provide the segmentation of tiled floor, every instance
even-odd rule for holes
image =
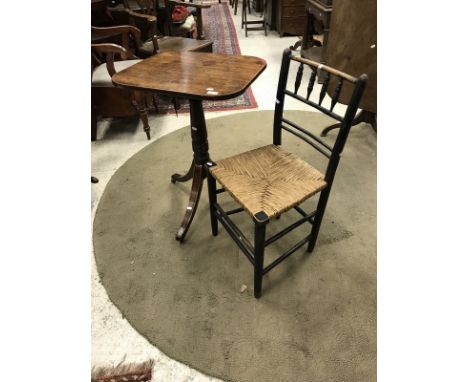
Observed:
[[[110,365],[119,363],[123,360],[131,362],[141,361],[151,358],[155,359],[154,380],[175,382],[190,381],[211,381],[215,380],[169,358],[148,342],[134,330],[110,301],[103,287],[99,282],[93,255],[92,263],[92,365]],[[114,121],[104,120],[98,124],[98,140],[92,143],[92,174],[100,179],[98,184],[92,184],[92,217],[103,191],[112,174],[130,157],[148,144],[165,135],[189,124],[189,114],[182,114],[177,117],[173,115],[155,116],[150,117],[150,124],[152,128],[152,140],[148,141],[142,129],[141,123],[136,119]],[[268,67],[255,82],[252,87],[259,109],[273,109],[282,53],[283,49],[292,45],[297,41],[298,37],[286,37],[280,38],[276,31],[270,31],[266,37],[262,31],[251,31],[247,39],[240,27],[240,10],[237,16],[233,15],[242,54],[262,57],[267,61]],[[206,119],[212,118],[240,111],[206,113]],[[292,109],[301,109],[305,108],[301,103],[292,103],[286,107]],[[116,128],[109,129],[111,122]],[[339,107],[334,110],[340,111]]]

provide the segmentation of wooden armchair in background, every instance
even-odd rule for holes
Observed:
[[[99,35],[99,33],[112,33],[121,32],[122,45],[111,43],[91,44],[91,106],[92,110],[91,139],[95,140],[97,136],[97,118],[99,114],[106,117],[127,117],[139,115],[143,123],[144,130],[148,139],[150,139],[150,127],[148,121],[147,108],[153,101],[153,96],[137,91],[131,91],[115,87],[112,83],[111,79],[112,75],[141,61],[131,50],[128,45],[131,34],[138,41],[140,37],[140,32],[136,27],[128,26],[106,27],[100,28],[92,27],[92,33]],[[116,55],[121,60],[116,60]]]
[[[204,39],[203,24],[202,10],[206,8],[211,8],[210,4],[187,2],[176,0],[164,0],[165,8],[165,31],[170,36],[177,36],[194,37],[195,34],[197,39]],[[173,11],[176,6],[188,7],[194,9],[193,22],[189,15],[184,23],[176,23],[172,21],[172,17]],[[158,12],[162,12],[160,8]]]
[[[142,57],[166,51],[197,51],[212,52],[213,41],[191,39],[182,37],[154,36],[148,41],[142,44],[140,30],[132,25],[122,25],[109,27],[91,27],[93,39],[98,42],[100,36],[112,36],[120,43],[100,43],[91,45],[92,63],[92,127],[91,132],[92,140],[96,140],[97,130],[97,115],[108,117],[127,117],[139,115],[143,123],[143,127],[148,139],[150,139],[150,127],[148,121],[147,110],[150,106],[157,108],[154,96],[136,91],[131,91],[115,87],[111,80],[112,75],[140,61]],[[176,99],[172,99],[174,107],[177,111],[179,105]]]
[[[130,40],[129,43],[136,55],[141,58],[146,58],[156,53],[155,47],[161,51],[173,50],[180,51],[199,51],[212,52],[212,42],[204,39],[199,35],[196,36],[198,41],[187,38],[195,31],[196,23],[193,24],[193,30],[188,29],[183,33],[177,33],[178,29],[168,25],[162,29],[167,31],[165,37],[158,28],[158,24],[161,25],[159,18],[167,18],[164,8],[158,8],[158,1],[152,0],[122,0],[122,4],[116,4],[112,7],[108,7],[108,12],[112,17],[116,25],[131,25],[137,27],[141,33],[141,40],[138,42]]]
[[[108,7],[108,11],[111,15],[116,25],[132,25],[140,29],[142,41],[148,41],[155,35],[161,34],[157,30],[157,14],[154,0],[123,0],[119,3],[115,2],[111,3],[112,7]]]

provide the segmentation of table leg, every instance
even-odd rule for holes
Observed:
[[[185,214],[180,227],[176,235],[176,240],[183,242],[188,230],[195,215],[198,205],[202,190],[203,183],[204,179],[204,165],[195,165],[194,175],[190,195],[189,202],[187,206]]]
[[[176,240],[183,242],[188,230],[195,215],[200,197],[204,180],[206,176],[205,164],[210,161],[208,147],[207,133],[203,109],[201,100],[190,100],[190,115],[191,127],[192,147],[194,155],[192,186],[188,205],[186,209],[185,214],[180,227],[176,235]],[[190,175],[186,174],[184,178]]]
[[[354,126],[362,122],[369,123],[376,132],[377,130],[377,118],[376,113],[368,112],[370,111],[361,110],[356,116],[354,120],[353,121],[351,126]],[[332,130],[341,127],[341,123],[337,123],[323,129],[320,136],[324,137]]]
[[[185,182],[193,178],[194,176],[195,163],[194,160],[192,160],[191,165],[189,169],[186,174],[183,175],[176,173],[171,176],[171,181],[172,183],[181,182]]]

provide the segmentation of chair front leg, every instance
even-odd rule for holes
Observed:
[[[266,226],[269,221],[268,217],[263,211],[256,214],[254,218],[255,229],[254,236],[254,295],[257,299],[261,297],[262,291],[263,265],[264,265],[265,236],[266,234]]]
[[[321,192],[318,203],[316,213],[314,217],[313,224],[311,232],[307,249],[307,252],[311,253],[315,246],[320,228],[323,216],[324,215],[328,199],[330,193],[331,185],[330,185]]]
[[[143,124],[143,128],[148,140],[152,139],[151,138],[150,131],[150,126],[148,120],[147,108],[145,104],[145,97],[143,93],[139,91],[133,91],[133,98],[132,103],[135,108],[138,112],[141,120]]]

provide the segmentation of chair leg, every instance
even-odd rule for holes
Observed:
[[[179,100],[175,97],[171,97],[173,98],[171,99],[174,109],[175,112],[177,117],[178,117],[178,111],[181,107]]]
[[[330,191],[330,186],[321,192],[317,208],[317,211],[314,217],[314,222],[312,228],[307,250],[310,254],[312,252],[315,246],[318,235],[328,199]]]
[[[151,138],[150,131],[150,126],[148,120],[147,107],[146,109],[144,96],[141,92],[135,91],[133,93],[134,100],[133,98],[132,103],[135,108],[138,112],[141,120],[143,124],[143,128],[148,140],[152,139]]]
[[[248,33],[247,14],[247,1],[249,0],[243,0],[242,5],[242,25],[244,25],[245,29],[245,37],[248,37]]]
[[[242,11],[241,20],[242,20],[241,24],[241,28],[244,28],[244,24],[246,20],[246,7],[245,0],[243,0],[242,4],[242,8],[241,13]],[[246,24],[245,27],[247,27]],[[247,34],[247,31],[246,32]]]
[[[261,297],[262,291],[262,284],[263,272],[264,258],[265,242],[266,226],[269,220],[267,216],[264,212],[260,212],[255,215],[254,221],[255,225],[254,240],[254,295],[257,299]]]
[[[140,111],[140,118],[143,124],[143,128],[148,140],[152,139],[151,138],[150,131],[150,126],[148,121],[148,117],[147,110],[145,109],[142,111]]]
[[[197,37],[198,40],[201,40],[205,38],[204,34],[203,25],[202,13],[202,9],[197,9],[196,16]]]
[[[94,141],[97,139],[97,114],[94,106],[92,104],[91,107],[91,140]]]
[[[214,206],[216,202],[217,204],[216,184],[216,180],[215,179],[208,170],[206,171],[207,175],[207,180],[209,200],[210,213],[212,233],[213,236],[217,236],[218,232],[218,220],[216,216],[216,212]]]

